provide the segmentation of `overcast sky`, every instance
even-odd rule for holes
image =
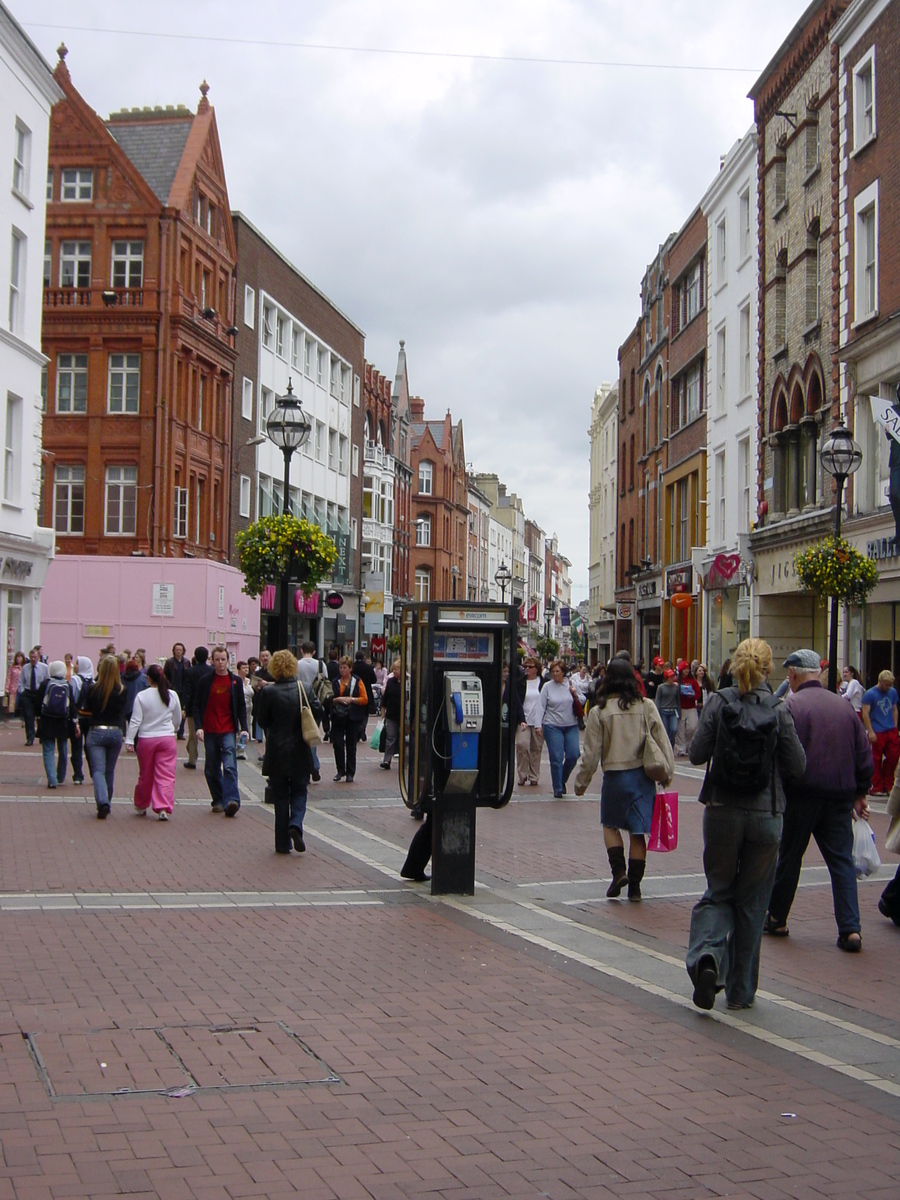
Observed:
[[[215,106],[232,207],[241,210],[366,333],[366,358],[392,380],[400,337],[406,340],[411,390],[426,399],[426,417],[463,419],[467,460],[479,471],[495,471],[571,561],[574,601],[588,597],[589,419],[594,388],[617,377],[617,350],[639,315],[639,285],[644,268],[668,233],[680,228],[710,183],[724,154],[753,121],[747,91],[803,11],[804,2],[718,0],[649,0],[629,6],[602,0],[337,0],[191,1],[5,0],[52,64],[64,38],[73,83],[101,117],[118,108],[183,102],[195,110],[204,76]]]

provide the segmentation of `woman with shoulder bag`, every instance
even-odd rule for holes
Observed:
[[[703,816],[705,893],[692,912],[686,967],[694,986],[693,1003],[703,1010],[713,1009],[716,993],[724,987],[729,1009],[749,1008],[753,1004],[758,985],[760,949],[765,916],[774,881],[785,807],[782,778],[800,778],[806,768],[806,756],[795,729],[790,710],[773,696],[767,681],[773,662],[769,644],[754,637],[739,644],[730,663],[736,686],[712,694],[706,702],[690,747],[690,761],[698,765],[712,760],[698,798],[705,807]],[[757,738],[772,745],[767,726],[776,737],[769,762],[756,750]],[[740,705],[754,708],[742,716]],[[741,741],[746,753],[740,759]]]
[[[125,724],[124,714],[126,698],[126,691],[121,681],[118,663],[114,657],[108,655],[100,659],[96,680],[80,698],[78,707],[79,721],[84,739],[85,750],[90,766],[98,817],[102,821],[109,815],[113,795],[115,768],[122,747]]]
[[[646,837],[650,832],[657,785],[644,769],[646,738],[651,738],[670,780],[674,773],[674,756],[669,737],[655,704],[641,696],[632,666],[627,659],[613,658],[610,663],[588,718],[583,760],[576,779],[575,795],[584,794],[598,766],[602,764],[601,822],[612,874],[606,897],[618,898],[627,881],[629,901],[639,901],[646,860]],[[622,830],[629,832],[629,856],[627,870]]]
[[[317,725],[321,723],[322,708],[311,689],[307,692],[297,677],[298,661],[289,650],[279,650],[272,657],[268,667],[274,682],[259,693],[257,719],[266,736],[263,774],[268,776],[275,810],[275,851],[280,854],[289,854],[292,845],[297,852],[304,852],[303,826],[313,759],[310,747],[302,736],[301,705],[310,709]]]

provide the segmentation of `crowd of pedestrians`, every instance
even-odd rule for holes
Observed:
[[[730,1008],[748,1008],[756,997],[762,936],[785,938],[805,851],[814,837],[830,874],[838,948],[853,953],[863,944],[853,852],[853,821],[868,819],[868,796],[887,797],[900,810],[898,693],[887,669],[867,691],[854,667],[847,666],[837,695],[821,685],[824,663],[812,649],[798,649],[782,663],[788,677],[775,693],[767,682],[774,664],[768,644],[748,638],[723,665],[715,685],[704,663],[655,659],[646,673],[623,651],[595,671],[526,655],[514,680],[505,675],[504,704],[514,730],[518,787],[539,786],[543,748],[546,743],[553,797],[563,798],[576,768],[575,795],[582,796],[601,767],[600,819],[612,877],[606,896],[639,901],[658,781],[671,779],[679,755],[707,768],[701,791],[706,891],[693,909],[686,963],[698,1008],[710,1009],[721,989]],[[198,646],[191,657],[179,641],[164,664],[147,663],[145,651],[103,650],[96,666],[81,655],[46,662],[40,646],[15,654],[7,674],[3,710],[22,719],[27,747],[39,740],[49,790],[65,783],[71,762],[72,783],[82,785],[87,761],[99,820],[108,818],[114,798],[116,765],[122,749],[137,756],[139,771],[133,797],[134,812],[167,821],[173,813],[179,741],[186,741],[184,767],[196,771],[201,744],[211,811],[234,819],[241,807],[237,763],[252,735],[274,808],[276,853],[305,852],[303,826],[310,784],[322,779],[318,742],[331,743],[336,782],[353,783],[369,714],[380,714],[383,726],[372,739],[386,771],[399,751],[403,694],[400,661],[371,663],[361,650],[352,659],[333,650],[324,662],[312,643],[302,643],[299,660],[287,649],[230,665],[226,648]],[[880,912],[900,926],[900,869],[879,900]],[[423,850],[405,876],[424,880],[426,828],[419,831]],[[301,710],[307,706],[321,735],[301,737]],[[648,744],[663,775],[647,775]]]

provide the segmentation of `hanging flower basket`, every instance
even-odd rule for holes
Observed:
[[[239,564],[245,578],[243,592],[251,596],[259,596],[267,585],[278,581],[285,577],[301,585],[304,594],[311,595],[321,580],[330,576],[338,556],[336,544],[314,524],[287,514],[263,517],[236,535],[235,542],[239,557]]]
[[[832,597],[852,606],[865,606],[869,595],[878,582],[877,564],[852,547],[846,540],[829,535],[807,550],[796,554],[794,560],[797,576],[802,589],[822,597]]]

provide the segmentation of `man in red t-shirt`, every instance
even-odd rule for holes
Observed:
[[[240,807],[236,752],[238,735],[244,745],[248,736],[247,716],[242,679],[229,670],[227,650],[218,646],[212,654],[213,672],[202,677],[192,703],[198,739],[204,743],[206,750],[204,772],[212,799],[212,809],[214,813],[224,812],[227,817],[234,817]]]

